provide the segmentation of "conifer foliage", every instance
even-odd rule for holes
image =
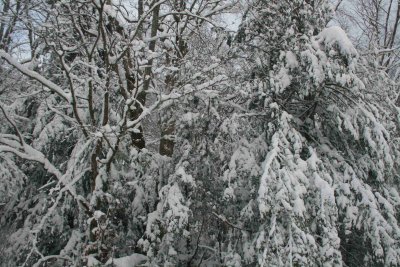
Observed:
[[[225,0],[211,1],[149,0],[127,1],[106,0],[88,1],[8,1],[0,4],[0,234],[0,266],[350,266],[400,266],[399,179],[399,139],[400,111],[396,104],[398,84],[374,63],[374,58],[357,50],[342,28],[329,25],[333,12],[326,0],[241,1]],[[234,34],[221,23],[225,14],[243,10],[240,26]]]

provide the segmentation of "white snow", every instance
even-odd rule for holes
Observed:
[[[90,254],[87,258],[87,266],[89,267],[93,267],[100,266],[101,264],[101,262],[99,261],[91,255]]]
[[[106,215],[102,212],[103,211],[97,210],[94,212],[94,217],[97,221],[98,220],[102,217]]]
[[[292,69],[298,67],[299,64],[297,60],[296,56],[293,52],[289,51],[287,51],[286,54],[286,61],[287,65],[286,66],[287,68]]]
[[[147,257],[144,255],[135,253],[128,256],[127,256],[119,258],[111,258],[106,262],[106,266],[123,267],[134,267],[140,265],[138,264],[143,264],[143,262],[147,261]]]
[[[330,47],[336,44],[339,48],[340,52],[345,55],[352,56],[356,56],[358,55],[357,51],[350,40],[345,32],[341,27],[337,26],[331,26],[333,27],[326,28],[316,37],[320,44],[324,44],[329,47]]]
[[[15,59],[3,50],[0,50],[0,58],[4,58],[8,63],[16,68],[22,73],[34,79],[42,84],[62,97],[69,102],[71,102],[70,95],[57,85],[47,79],[36,72],[29,69],[21,64]]]
[[[193,186],[196,186],[195,181],[192,175],[186,173],[186,172],[183,166],[179,166],[177,170],[176,169],[176,174],[180,177],[183,182],[189,184]]]

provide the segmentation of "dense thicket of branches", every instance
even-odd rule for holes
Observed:
[[[398,93],[397,24],[396,1],[361,1],[360,13],[345,13],[346,0],[331,6],[328,1],[288,0],[273,1],[199,0],[62,0],[5,0],[0,3],[0,240],[0,266],[370,266],[400,266],[399,182],[400,145],[399,140],[400,111],[396,104]],[[336,20],[346,26],[364,16],[369,18],[355,45],[332,19],[336,8]],[[234,33],[222,25],[227,14],[240,14],[241,25]]]

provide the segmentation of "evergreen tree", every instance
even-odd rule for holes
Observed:
[[[246,146],[236,148],[242,152],[232,154],[228,172],[228,188],[233,200],[242,189],[249,175],[237,176],[240,169],[262,169],[258,182],[252,187],[248,187],[248,192],[258,192],[247,203],[253,207],[251,216],[258,219],[258,231],[249,242],[251,251],[259,265],[270,266],[336,266],[357,264],[395,266],[399,259],[397,243],[399,231],[396,206],[398,201],[397,184],[394,179],[399,174],[395,165],[397,154],[397,145],[393,144],[391,134],[398,135],[395,120],[396,110],[365,94],[371,90],[380,90],[374,86],[390,85],[390,81],[384,77],[374,83],[364,78],[374,72],[360,75],[357,71],[363,68],[359,55],[341,28],[337,27],[326,27],[330,12],[325,1],[253,1],[249,6],[246,19],[242,25],[242,45],[251,51],[249,57],[253,59],[253,74],[248,79],[248,93],[253,98],[248,108],[262,114],[252,128],[250,119],[244,125],[243,120],[229,123],[242,127]],[[256,160],[262,147],[265,151],[262,162]],[[250,135],[250,128],[259,133],[255,137]],[[255,158],[256,167],[249,163],[249,158]],[[247,161],[239,160],[238,155],[244,155]],[[233,178],[238,186],[232,188]],[[365,247],[362,252],[356,243]],[[240,218],[237,211],[232,218]],[[257,211],[260,218],[254,217]]]
[[[61,1],[7,1],[0,6],[4,17],[0,26],[15,35],[0,34],[0,93],[0,238],[7,240],[0,245],[0,266],[11,266],[211,266],[400,266],[399,189],[399,141],[400,111],[395,104],[397,86],[384,70],[378,68],[373,56],[359,54],[341,27],[327,26],[332,13],[326,0],[290,0],[276,1],[254,0],[246,2],[242,22],[235,37],[218,25],[218,16],[232,7],[238,8],[237,1],[156,1],[140,0],[129,6],[129,1],[100,0],[91,2]],[[17,47],[29,44],[29,60],[17,60]]]

